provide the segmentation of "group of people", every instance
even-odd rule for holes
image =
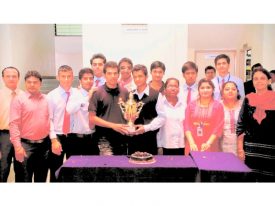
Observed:
[[[215,67],[208,66],[205,70],[206,77],[197,82],[198,68],[194,62],[189,61],[183,64],[182,73],[185,83],[181,86],[179,79],[174,77],[168,78],[164,83],[163,79],[166,69],[165,64],[159,61],[153,62],[150,67],[152,80],[148,82],[148,71],[145,65],[138,64],[134,66],[130,58],[122,58],[118,64],[113,61],[106,61],[104,54],[95,54],[90,60],[91,68],[84,68],[79,71],[79,88],[73,88],[72,84],[74,76],[72,68],[67,65],[60,66],[57,73],[58,87],[51,91],[46,95],[41,93],[42,76],[36,71],[28,71],[25,75],[25,91],[18,89],[18,83],[20,76],[19,70],[14,67],[7,67],[2,70],[2,78],[5,85],[0,91],[0,172],[0,182],[6,182],[9,174],[12,158],[14,158],[15,182],[45,182],[47,177],[48,169],[50,169],[50,182],[56,182],[55,172],[63,164],[64,158],[68,158],[72,155],[128,155],[137,151],[148,152],[155,155],[187,155],[192,151],[220,151],[233,153],[246,163],[254,171],[255,181],[275,181],[275,171],[273,165],[275,157],[275,141],[272,128],[275,118],[275,93],[268,90],[271,83],[271,74],[260,65],[255,65],[252,77],[252,86],[255,90],[245,96],[247,88],[241,79],[229,73],[230,59],[226,54],[217,55],[214,62]],[[133,119],[135,126],[135,131],[130,131],[127,124],[127,120],[119,105],[119,101],[127,102],[130,91],[136,102],[143,102],[143,107],[137,116]]]

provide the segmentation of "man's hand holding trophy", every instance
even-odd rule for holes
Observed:
[[[118,103],[122,112],[124,116],[124,117],[127,121],[128,128],[127,129],[128,131],[130,136],[134,135],[136,130],[134,123],[137,118],[138,118],[140,113],[142,109],[144,104],[142,101],[138,102],[135,101],[132,92],[130,92],[129,95],[129,99],[125,102],[121,101],[123,100],[121,98]]]

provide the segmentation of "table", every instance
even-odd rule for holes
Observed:
[[[198,171],[194,162],[190,156],[155,156],[156,162],[152,164],[136,164],[130,163],[127,156],[71,156],[59,169],[56,173],[57,181],[64,182],[194,182]]]
[[[191,156],[193,159],[199,170],[199,181],[204,182],[245,182],[250,181],[252,176],[252,172],[250,168],[249,168],[240,160],[233,153],[219,152],[190,152]]]

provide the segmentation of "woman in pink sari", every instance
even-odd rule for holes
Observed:
[[[185,134],[187,141],[185,150],[185,154],[188,155],[190,151],[220,151],[218,142],[217,140],[222,134],[224,123],[224,112],[222,104],[213,98],[214,92],[214,87],[213,83],[209,80],[201,79],[198,84],[199,95],[198,99],[193,101],[187,106],[185,114],[185,119],[184,124]]]

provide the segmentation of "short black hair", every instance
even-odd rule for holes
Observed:
[[[25,81],[30,77],[34,77],[38,79],[39,79],[40,82],[42,82],[42,76],[41,75],[38,71],[32,70],[28,71],[27,70],[27,74],[26,72],[24,79],[25,79]]]
[[[72,66],[71,68],[69,65],[61,65],[58,69],[58,75],[60,71],[61,72],[65,72],[72,71],[73,72]]]
[[[117,68],[119,74],[120,70],[116,62],[114,61],[109,61],[104,64],[103,73],[106,74],[107,70],[107,68]]]
[[[205,74],[207,71],[208,70],[214,70],[215,74],[216,72],[216,71],[215,67],[214,67],[210,65],[206,67],[205,70]]]
[[[151,64],[150,69],[151,73],[153,69],[157,68],[161,68],[163,71],[164,73],[166,69],[165,64],[160,61],[155,61]]]
[[[130,64],[131,66],[132,67],[133,67],[133,63],[131,59],[126,57],[122,58],[119,62],[118,64],[119,68],[120,66],[123,62],[126,62]]]
[[[228,56],[225,54],[221,54],[217,56],[216,57],[214,61],[216,66],[218,60],[222,59],[226,59],[227,63],[230,64],[230,60],[229,56]]]
[[[101,53],[96,53],[98,54],[94,54],[90,60],[90,64],[92,65],[94,59],[95,59],[99,58],[103,60],[104,64],[106,63],[106,57]]]
[[[133,75],[133,72],[140,71],[141,71],[146,75],[144,76],[148,76],[148,71],[146,66],[144,65],[139,64],[135,65],[132,71],[132,73]]]
[[[182,73],[185,73],[187,70],[192,69],[196,71],[196,73],[198,73],[198,69],[197,65],[193,62],[191,61],[187,61],[182,67]]]
[[[12,66],[8,66],[10,67],[5,67],[2,71],[2,77],[4,77],[4,73],[6,69],[13,69],[17,71],[18,75],[18,77],[20,77],[20,73],[18,69]]]
[[[275,74],[275,70],[271,70],[270,73]]]
[[[252,71],[252,73],[254,69],[260,67],[258,68],[263,68],[263,66],[259,63],[254,64],[251,68]]]
[[[93,75],[91,76],[94,76],[93,70],[90,68],[82,68],[79,72],[79,80],[81,80],[84,74],[88,73],[89,75],[89,73]]]

